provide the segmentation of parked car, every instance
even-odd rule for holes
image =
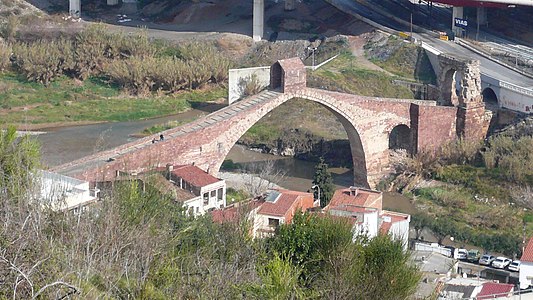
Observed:
[[[503,269],[507,267],[512,261],[511,259],[504,257],[497,257],[497,258],[493,260],[491,265],[495,268]]]
[[[479,250],[473,249],[472,249],[468,251],[467,256],[467,260],[470,262],[478,262],[480,258],[480,254]]]
[[[516,261],[511,262],[508,267],[508,270],[517,272],[520,271],[520,267],[521,263],[519,260],[514,260]]]
[[[468,251],[465,249],[455,249],[457,250],[456,252],[456,256],[455,258],[459,260],[466,260],[468,256]]]
[[[479,264],[482,265],[491,265],[491,264],[496,258],[495,256],[486,254],[479,259]]]

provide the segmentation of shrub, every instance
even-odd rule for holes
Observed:
[[[14,55],[14,64],[19,71],[29,80],[38,82],[47,85],[55,78],[63,74],[64,70],[70,70],[74,64],[72,54],[72,47],[70,41],[62,39],[55,41],[41,41],[30,44],[19,43],[14,45],[13,49]]]
[[[108,33],[108,32],[103,25],[92,25],[76,35],[74,43],[76,66],[76,74],[80,79],[85,79],[92,75],[99,74],[101,73],[105,65],[107,59],[118,56],[119,51],[120,39],[116,36]]]
[[[7,18],[7,22],[0,28],[0,35],[9,41],[13,41],[15,38],[17,34],[18,28],[19,27],[21,22],[19,16],[12,15]]]
[[[10,46],[6,44],[0,42],[0,71],[6,70],[11,64],[10,59],[12,52],[12,50]]]

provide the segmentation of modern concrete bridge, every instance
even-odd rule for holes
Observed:
[[[443,81],[441,102],[448,106],[438,106],[435,101],[370,97],[321,90],[306,87],[306,69],[299,58],[278,61],[271,68],[269,89],[257,95],[244,99],[189,124],[162,132],[164,140],[153,144],[151,136],[53,168],[53,171],[94,182],[112,180],[122,174],[132,174],[171,164],[194,164],[212,174],[216,175],[230,150],[246,131],[268,113],[285,102],[295,98],[301,98],[320,103],[335,115],[345,128],[350,144],[354,170],[355,184],[362,186],[374,186],[381,177],[390,171],[389,159],[391,149],[403,148],[412,153],[423,151],[432,151],[459,137],[470,139],[484,139],[491,119],[481,99],[479,69],[476,73],[476,62],[455,60],[449,57],[442,57],[443,64],[449,62],[452,66],[468,72],[464,77],[464,91],[457,95],[450,79]],[[444,76],[450,76],[449,67]]]

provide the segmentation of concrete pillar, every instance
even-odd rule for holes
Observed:
[[[114,6],[119,4],[119,1],[117,0],[107,0],[107,5],[110,6]]]
[[[291,11],[295,9],[296,7],[296,0],[285,0],[285,10],[287,11]]]
[[[69,14],[74,18],[79,18],[81,15],[81,0],[69,0]]]
[[[487,11],[485,7],[477,7],[477,13],[476,11],[477,20],[477,24],[482,25],[487,25],[488,20],[487,19]]]
[[[455,26],[455,20],[456,18],[463,19],[463,7],[458,7],[454,6],[452,9],[452,30],[455,35],[461,37],[462,35],[463,30],[459,27]]]
[[[264,31],[264,0],[254,0],[253,15],[253,37],[254,41],[261,41],[263,37]]]

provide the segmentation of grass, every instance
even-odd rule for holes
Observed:
[[[319,138],[329,140],[348,139],[345,130],[335,116],[328,110],[320,104],[305,99],[293,99],[276,108],[251,127],[240,141],[246,144],[267,144],[275,145],[284,128],[305,129]],[[366,70],[357,65],[355,58],[349,53],[344,53],[336,59],[314,72],[308,72],[308,85],[320,88],[326,88],[330,90],[336,90],[360,95],[412,99],[413,95],[409,89],[392,84],[393,77],[382,72]]]
[[[102,121],[130,121],[156,117],[173,114],[187,110],[191,107],[191,102],[199,102],[212,101],[224,97],[227,89],[220,87],[213,87],[207,90],[186,92],[173,95],[146,97],[131,97],[122,94],[117,87],[107,83],[99,78],[92,78],[82,82],[63,77],[53,82],[47,87],[37,83],[28,82],[20,76],[10,73],[2,73],[0,77],[0,124],[7,124],[12,123],[19,124],[26,123],[37,124],[57,122]]]
[[[226,193],[226,197],[228,205],[246,200],[250,198],[248,194],[244,191],[242,190],[238,190],[231,188],[227,188]]]
[[[319,88],[367,96],[410,99],[413,99],[413,93],[407,88],[393,84],[392,81],[397,78],[390,76],[385,73],[377,71],[365,69],[358,65],[352,54],[345,52],[328,64],[314,72],[308,74],[308,85]]]
[[[377,65],[391,73],[392,73],[405,79],[425,83],[436,83],[436,78],[435,73],[427,55],[424,50],[413,44],[404,42],[403,40],[395,38],[391,36],[386,44],[373,51],[367,51],[367,53],[371,55],[370,60]],[[376,55],[374,58],[370,52],[384,52],[390,51],[390,55]]]

